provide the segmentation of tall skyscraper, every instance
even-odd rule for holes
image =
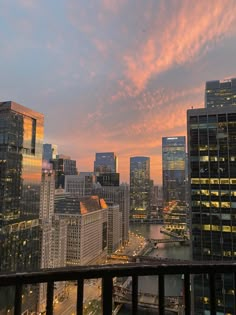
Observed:
[[[231,79],[221,81],[217,80],[211,81],[206,82],[205,95],[205,107],[208,108],[215,107],[219,108],[220,107],[232,105],[236,105],[236,77]]]
[[[118,171],[118,158],[115,154],[114,152],[106,152],[102,153],[96,153],[96,158],[94,162],[94,173],[97,175],[107,173],[117,173]]]
[[[47,160],[45,161],[49,162],[53,159],[57,159],[56,158],[58,154],[57,145],[53,144],[51,144],[45,143],[47,144],[43,144],[43,160]]]
[[[189,170],[190,200],[191,218],[192,248],[193,260],[235,260],[236,256],[236,140],[236,107],[233,106],[213,107],[212,108],[188,110],[187,116],[188,134]],[[236,314],[234,298],[233,281],[233,276],[229,274],[216,277],[216,300],[217,314]],[[209,306],[209,296],[208,279],[204,276],[199,275],[194,277],[194,286],[193,284],[195,308],[194,314],[206,314],[210,313]]]
[[[184,136],[180,136],[176,137],[162,137],[162,149],[163,187],[163,194],[164,202],[169,202],[175,200],[186,201],[186,190],[185,186],[186,180],[185,164],[186,158],[186,141]]]
[[[151,190],[150,171],[150,157],[136,156],[138,157],[131,157],[130,160],[130,218],[136,220],[140,220],[147,219],[150,213]]]
[[[1,187],[0,192],[0,271],[21,271],[34,270],[39,268],[40,259],[39,226],[40,191],[42,160],[44,121],[43,115],[14,102],[8,101],[0,103],[0,183]]]

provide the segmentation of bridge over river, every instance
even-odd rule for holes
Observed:
[[[176,314],[180,315],[183,314],[183,297],[181,296],[166,296],[165,299],[165,310],[172,314]],[[114,291],[113,295],[114,297],[114,302],[118,304],[132,304],[132,293],[130,289],[129,288],[125,288],[121,285],[117,285],[115,286],[114,287]],[[158,303],[158,295],[150,294],[152,293],[147,293],[139,292],[138,295],[138,305],[143,308],[147,308],[158,309],[159,304]]]

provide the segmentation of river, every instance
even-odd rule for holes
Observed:
[[[150,254],[150,256],[156,256],[164,258],[186,259],[190,259],[190,246],[183,246],[176,243],[170,244],[158,244],[158,249],[154,249]],[[155,224],[151,225],[145,224],[132,224],[130,227],[130,231],[135,233],[139,233],[146,238],[161,239],[166,237],[160,230],[162,226]],[[171,276],[165,276],[165,296],[179,296],[182,294],[183,286],[183,280],[181,279],[181,275],[175,275]],[[152,276],[144,276],[139,278],[139,291],[154,294],[158,293],[158,277]],[[125,315],[130,314],[130,310],[124,306],[119,315]],[[139,313],[140,315],[147,314],[155,314],[155,311],[140,310]]]

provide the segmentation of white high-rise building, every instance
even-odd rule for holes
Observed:
[[[40,200],[40,214],[41,236],[41,268],[49,268],[64,267],[66,264],[66,230],[67,226],[65,222],[54,216],[54,207],[55,185],[55,178],[53,170],[43,170],[42,175],[41,187]],[[46,303],[46,294],[47,288],[46,284],[40,284],[39,297],[39,312],[45,311]],[[64,294],[64,281],[56,284],[54,292],[54,297],[57,298]]]
[[[99,198],[98,196],[78,197],[68,194],[56,194],[55,205],[55,211],[58,218],[67,222],[67,243],[66,262],[67,266],[84,265],[94,263],[107,255],[107,235],[108,213],[108,208],[104,200]]]

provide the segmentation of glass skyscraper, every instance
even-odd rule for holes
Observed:
[[[58,154],[57,145],[53,144],[51,144],[45,143],[47,144],[43,144],[43,160],[47,160],[45,161],[49,162],[53,159],[56,159],[56,157]]]
[[[236,256],[236,107],[232,106],[225,106],[216,108],[196,109],[188,110],[187,116],[188,134],[189,170],[190,198],[192,246],[192,252],[193,260],[235,260]],[[233,276],[229,274],[227,275],[217,275],[216,280],[216,298],[217,314],[235,314],[234,304]],[[193,284],[195,310],[194,314],[209,314],[209,298],[208,278],[199,275],[194,277],[194,286]]]
[[[208,108],[215,107],[219,108],[220,107],[232,105],[236,105],[236,78],[226,80],[222,81],[217,80],[211,81],[206,82],[205,95],[205,107]]]
[[[103,153],[96,153],[96,155],[94,163],[94,173],[97,175],[107,173],[117,173],[118,171],[118,159],[114,152],[105,152]]]
[[[40,261],[39,229],[40,189],[42,162],[42,157],[44,118],[43,115],[16,103],[10,101],[6,102],[0,102],[0,183],[1,187],[0,192],[0,272],[13,271],[26,271],[38,269]]]
[[[186,187],[185,189],[186,181],[186,167],[185,163],[186,159],[186,141],[184,136],[180,136],[176,137],[162,137],[162,152],[163,184],[163,198],[165,203],[175,200],[186,201]]]
[[[138,157],[131,157],[130,160],[130,218],[134,220],[140,220],[147,219],[150,213],[151,191],[150,168],[150,157],[136,156]]]

